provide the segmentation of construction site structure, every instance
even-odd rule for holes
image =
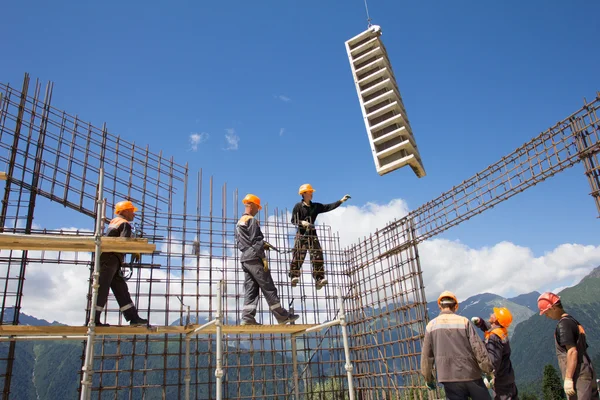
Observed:
[[[368,29],[345,42],[348,57],[376,169],[379,175],[383,175],[408,165],[420,179],[426,175],[414,136],[411,128],[386,49],[381,39],[381,27],[377,25],[370,25]]]
[[[81,378],[72,380],[81,391],[91,392],[91,398],[167,398],[171,399],[260,398],[343,398],[353,392],[357,399],[430,399],[438,394],[426,390],[419,366],[421,344],[428,318],[418,244],[478,214],[582,161],[600,213],[599,123],[600,95],[593,101],[464,182],[352,244],[342,248],[339,235],[324,225],[316,225],[324,253],[329,284],[318,292],[311,284],[310,268],[304,266],[299,286],[291,289],[287,275],[292,256],[287,252],[269,252],[269,264],[280,295],[300,317],[298,325],[278,326],[262,301],[256,315],[265,325],[258,327],[236,326],[242,311],[243,280],[234,235],[240,201],[237,191],[215,190],[212,176],[205,191],[202,170],[193,179],[187,166],[109,133],[105,124],[100,128],[51,106],[53,84],[47,84],[44,96],[38,81],[30,91],[30,78],[26,75],[20,90],[0,82],[0,169],[6,170],[0,215],[0,300],[0,337],[0,374],[4,400],[20,388],[10,385],[23,346],[35,339],[39,345],[56,345],[58,337],[75,336],[82,341],[77,360],[82,365]],[[88,252],[111,248],[110,240],[79,228],[92,218],[99,223],[98,204],[100,196],[106,209],[125,198],[140,206],[137,231],[156,248],[134,271],[128,283],[137,309],[147,314],[153,328],[119,327],[95,327],[92,341],[88,325],[93,313],[94,272],[97,263]],[[35,284],[50,271],[89,282],[86,293],[69,293],[72,305],[81,309],[81,326],[22,326],[23,310],[34,308],[39,299]],[[267,203],[258,216],[267,241],[280,249],[291,248],[295,234],[287,209],[271,209]],[[33,219],[54,215],[68,216],[70,225],[45,229],[35,224]],[[102,314],[103,321],[121,326],[121,315],[112,295]],[[103,176],[103,195],[98,196],[99,177]],[[43,246],[61,248],[59,252],[46,250]],[[346,347],[341,315],[346,324]],[[40,234],[49,240],[40,246]]]

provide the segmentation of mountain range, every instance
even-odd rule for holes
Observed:
[[[539,315],[537,311],[538,291],[507,298],[490,293],[483,293],[468,298],[460,303],[458,313],[469,318],[476,316],[487,319],[495,307],[502,306],[509,308],[513,315],[513,323],[509,329],[512,351],[511,358],[520,391],[540,394],[543,369],[546,364],[557,366],[553,337],[556,322]],[[80,342],[30,341],[17,343],[10,398],[22,400],[77,399],[83,348]],[[566,311],[575,317],[586,329],[590,355],[596,368],[600,368],[600,303],[600,266],[575,285],[560,292]],[[167,376],[124,372],[119,374],[119,381],[142,385],[152,383],[159,385],[166,381],[183,384],[183,372],[179,370],[181,361],[177,355],[163,357],[165,343],[151,342],[133,349],[131,342],[114,342],[114,348],[105,344],[105,352],[121,355],[119,359],[120,365],[143,363],[144,358],[132,356],[146,352],[158,355],[148,359],[146,369],[162,369],[165,363],[170,367]],[[265,367],[265,376],[291,377],[291,372],[284,366],[292,361],[278,350],[289,348],[289,341],[265,341],[241,342],[234,348],[226,345],[225,362],[229,365],[239,365],[239,368],[230,368],[228,374],[241,381],[250,379],[250,369],[241,366],[264,364],[263,353],[250,350],[264,347],[269,350],[270,366]],[[311,356],[310,349],[321,348],[313,355],[310,375],[323,377],[333,372],[319,362],[332,362],[329,368],[334,368],[336,375],[342,373],[343,356],[335,333],[338,328],[333,326],[325,339],[313,334],[298,342],[300,361]],[[385,354],[399,354],[402,343],[398,341],[418,334],[417,326],[390,333],[383,344],[376,341],[379,335],[365,335],[362,344],[377,349]],[[389,305],[381,309],[366,309],[360,311],[371,317],[373,327],[363,325],[362,330],[377,329],[376,316],[386,313],[387,319],[404,318],[416,311],[408,307],[400,311]],[[192,363],[208,367],[214,357],[215,347],[207,342],[193,342]],[[233,382],[225,384],[225,393],[235,398],[235,393],[249,393],[257,389],[248,383],[237,384]],[[24,325],[63,325],[56,321],[51,322],[21,313],[19,322]],[[271,384],[262,385],[262,392],[289,393],[290,381],[283,378],[276,387]],[[192,382],[214,382],[213,372],[207,367],[192,378]],[[439,314],[437,302],[433,301],[427,304],[430,320]],[[180,343],[169,339],[168,349],[170,354],[179,354]],[[177,398],[178,386],[168,386],[164,394]],[[8,343],[0,343],[0,358],[7,358]],[[115,369],[115,360],[104,361],[103,370]],[[4,316],[5,323],[12,323],[13,310],[7,309]],[[208,395],[209,385],[199,386],[199,396]],[[129,390],[120,390],[116,398],[129,398]],[[401,371],[402,364],[391,361],[389,367]],[[105,380],[103,386],[111,386],[117,383]],[[108,391],[103,398],[115,398]]]

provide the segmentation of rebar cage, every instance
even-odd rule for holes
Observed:
[[[0,165],[7,172],[0,218],[3,233],[52,233],[66,235],[92,235],[99,170],[104,168],[105,223],[116,201],[131,199],[141,210],[136,221],[138,234],[157,245],[156,253],[144,256],[128,283],[135,305],[155,326],[202,324],[215,318],[217,301],[223,301],[224,324],[239,324],[243,299],[243,275],[234,238],[234,227],[242,212],[237,190],[215,189],[212,176],[206,183],[201,170],[191,175],[187,166],[109,133],[106,124],[100,129],[51,106],[53,84],[48,84],[43,95],[39,81],[30,90],[30,77],[26,75],[21,90],[0,83]],[[600,131],[597,115],[599,97],[572,115],[460,185],[348,247],[341,247],[339,236],[329,226],[317,225],[329,285],[317,291],[311,275],[310,254],[306,257],[299,286],[290,288],[288,273],[292,253],[269,251],[270,268],[284,306],[301,315],[298,324],[320,324],[337,318],[337,287],[343,291],[348,322],[354,390],[357,399],[430,399],[419,372],[420,345],[428,318],[417,244],[489,208],[583,160],[599,210],[598,135]],[[322,331],[297,337],[298,368],[294,371],[289,334],[229,335],[223,339],[224,399],[292,398],[296,388],[305,399],[344,399],[349,397],[340,326],[332,326]],[[105,398],[184,399],[186,356],[184,334],[102,336],[95,340],[92,398]],[[18,325],[22,307],[27,309],[26,282],[27,271],[54,268],[69,270],[87,280],[88,290],[82,296],[81,325],[86,324],[90,314],[93,258],[90,253],[0,250],[0,282],[2,286],[1,324]],[[199,334],[191,342],[191,399],[215,399],[215,337]],[[293,248],[295,233],[288,210],[265,206],[258,217],[267,241],[282,251]],[[0,365],[4,399],[11,398],[11,382],[20,353],[16,342],[0,344]],[[39,215],[48,212],[89,217],[89,228],[43,227],[34,224],[35,210]],[[101,319],[112,324],[125,323],[111,294]],[[265,302],[261,301],[256,319],[267,325],[276,323]],[[222,299],[217,298],[216,285],[222,279],[226,288]],[[297,373],[299,388],[294,387],[293,373]],[[84,354],[85,342],[78,342]]]

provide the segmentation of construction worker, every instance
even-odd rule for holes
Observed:
[[[479,317],[472,317],[472,323],[483,331],[487,350],[493,369],[494,380],[489,384],[493,391],[494,400],[518,400],[518,391],[515,382],[514,371],[510,360],[511,350],[508,333],[508,328],[512,322],[513,317],[509,310],[504,307],[499,308],[494,307],[493,312],[490,316],[488,322]]]
[[[261,290],[271,310],[279,324],[285,324],[297,320],[299,315],[291,314],[281,306],[275,285],[268,267],[268,261],[264,250],[270,249],[270,245],[264,241],[264,237],[258,222],[254,217],[262,207],[259,197],[248,193],[243,200],[245,211],[236,225],[235,234],[238,247],[242,254],[240,258],[245,276],[244,288],[245,294],[241,325],[260,325],[255,319],[259,296],[259,289]]]
[[[467,399],[468,395],[473,400],[492,399],[482,379],[482,373],[491,374],[493,369],[484,344],[476,333],[474,325],[465,317],[455,314],[458,309],[459,303],[453,292],[445,291],[440,294],[437,301],[441,314],[427,324],[421,356],[421,372],[425,379],[427,387],[431,390],[435,390],[435,380],[433,374],[433,366],[436,366],[438,380],[443,386],[448,400]]]
[[[122,266],[124,262],[124,253],[102,252],[100,259],[99,290],[96,305],[95,324],[98,326],[110,326],[100,322],[101,313],[108,300],[109,289],[111,289],[115,297],[126,320],[133,326],[140,326],[148,324],[148,320],[140,317],[137,310],[132,301],[127,285],[120,272]],[[133,237],[133,232],[131,223],[135,217],[135,212],[139,210],[129,201],[120,201],[115,206],[115,212],[116,216],[111,221],[106,232],[106,236],[111,237]],[[131,258],[139,260],[140,254],[133,254]]]
[[[305,259],[307,250],[309,251],[312,264],[312,274],[315,281],[316,290],[319,290],[329,282],[325,278],[323,251],[320,244],[314,224],[318,215],[324,213],[334,210],[351,197],[346,194],[342,199],[330,204],[324,204],[312,202],[313,194],[314,190],[310,184],[304,184],[300,186],[298,193],[302,196],[302,201],[298,202],[294,207],[292,213],[291,223],[297,226],[297,231],[295,239],[294,248],[289,275],[291,279],[291,286],[295,287],[299,281],[301,267]]]
[[[588,347],[584,327],[574,318],[565,312],[559,296],[551,292],[545,292],[539,296],[537,301],[540,314],[558,321],[554,336],[556,353],[558,358],[558,362],[564,382],[564,390],[569,400],[580,399],[599,399],[596,375],[590,358],[587,352]]]

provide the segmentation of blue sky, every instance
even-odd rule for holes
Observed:
[[[316,189],[315,201],[329,202],[351,193],[350,204],[383,203],[402,197],[412,209],[450,189],[581,107],[584,95],[590,100],[600,88],[598,43],[600,5],[597,1],[411,2],[369,1],[372,22],[382,27],[383,37],[428,175],[419,180],[408,167],[380,177],[375,170],[343,42],[367,28],[363,0],[343,1],[263,2],[115,2],[90,3],[67,1],[57,4],[12,1],[3,3],[3,61],[0,65],[0,81],[20,86],[24,71],[39,79],[55,81],[53,105],[100,127],[105,120],[110,131],[188,164],[193,172],[202,167],[206,176],[214,175],[217,189],[225,181],[229,188],[239,188],[241,194],[252,191],[273,206],[293,208],[300,183],[311,182]],[[581,164],[442,235],[478,248],[505,240],[529,247],[538,255],[563,243],[597,244],[597,214]],[[189,135],[196,132],[210,135],[195,151],[190,150]],[[227,150],[226,134],[232,129],[239,140],[237,150]],[[40,216],[38,221],[53,223],[51,216]]]

